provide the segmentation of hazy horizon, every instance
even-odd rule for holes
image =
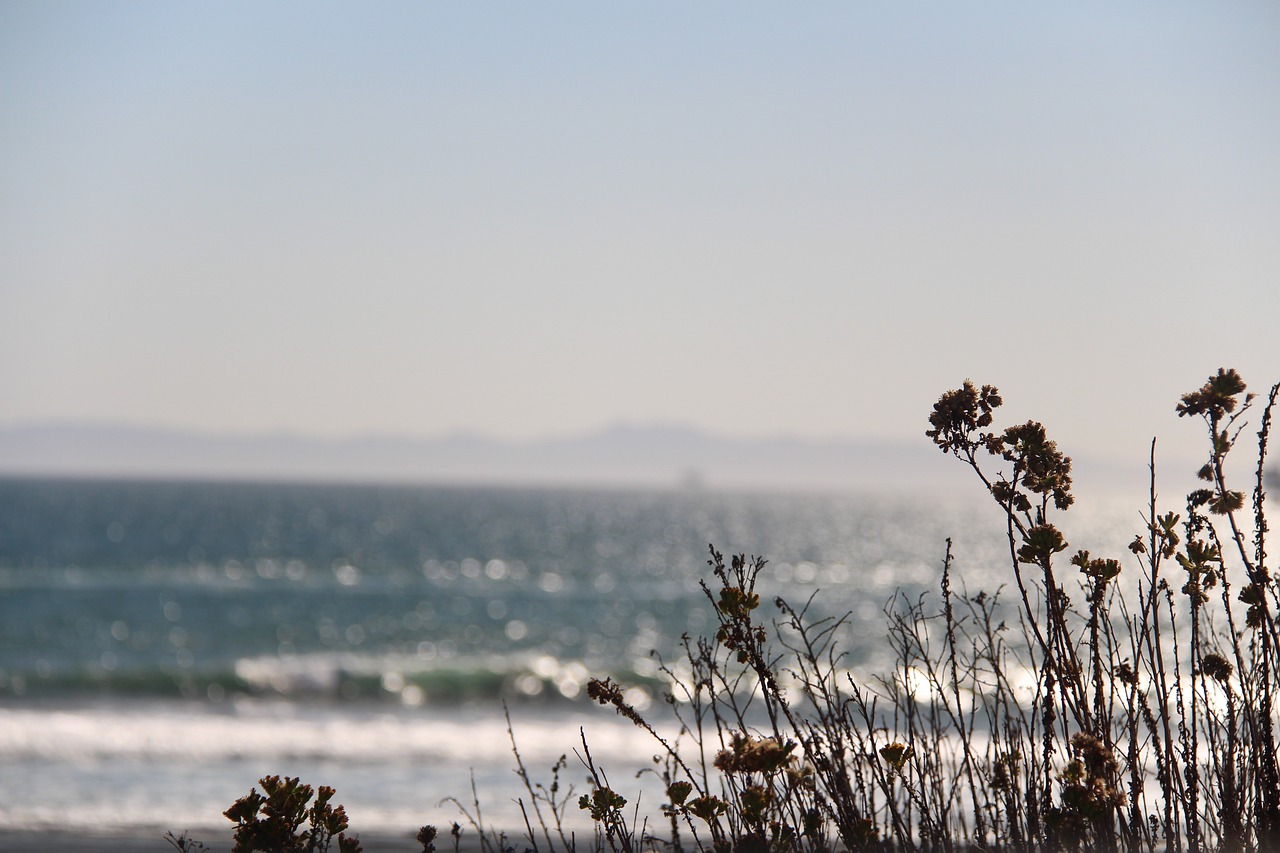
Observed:
[[[933,400],[967,378],[1002,388],[1009,422],[1037,419],[1069,454],[1143,461],[1153,435],[1179,459],[1201,446],[1202,429],[1173,416],[1176,399],[1221,366],[1238,368],[1256,391],[1279,379],[1280,255],[1280,7],[1267,2],[948,6],[649,4],[642,6],[295,2],[198,5],[0,1],[0,423],[116,422],[235,435],[282,432],[320,438],[374,433],[426,438],[466,431],[508,441],[588,434],[615,423],[672,423],[737,438],[919,441]]]
[[[981,487],[963,464],[938,451],[923,435],[917,440],[817,439],[782,435],[751,438],[726,436],[691,427],[619,424],[583,433],[528,439],[510,439],[463,432],[432,438],[387,434],[317,437],[285,432],[230,434],[160,428],[65,423],[21,426],[0,425],[0,478],[376,484],[433,487],[605,489],[897,495],[977,497]],[[1146,460],[1075,454],[1072,461],[1076,492],[1087,498],[1123,498],[1126,511],[1143,503],[1149,483]],[[1191,475],[1202,461],[1157,450],[1157,469],[1162,493],[1175,494],[1195,486]]]

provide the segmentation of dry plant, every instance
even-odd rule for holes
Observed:
[[[1158,505],[1153,441],[1150,490],[1139,528],[1125,554],[1073,553],[1055,520],[1073,505],[1071,462],[1035,421],[996,430],[997,389],[968,383],[943,395],[934,407],[927,436],[971,469],[1006,521],[1009,583],[998,591],[970,593],[957,588],[950,540],[941,561],[939,596],[896,597],[885,607],[893,670],[869,681],[851,674],[840,640],[849,618],[813,617],[813,599],[799,606],[780,598],[763,607],[758,587],[766,561],[711,551],[704,591],[718,621],[714,638],[684,638],[685,660],[662,667],[672,687],[664,703],[678,737],[629,703],[623,687],[608,679],[590,682],[589,696],[651,733],[659,753],[652,771],[661,781],[663,830],[654,833],[592,759],[584,734],[580,755],[591,789],[576,801],[597,829],[582,841],[565,828],[574,793],[559,786],[564,759],[553,768],[550,787],[532,783],[516,749],[517,770],[527,791],[524,834],[514,839],[485,827],[477,797],[462,813],[479,835],[482,853],[643,850],[825,853],[829,851],[1159,851],[1195,853],[1280,850],[1280,787],[1274,709],[1280,687],[1280,584],[1268,567],[1264,464],[1278,384],[1259,406],[1236,371],[1221,370],[1177,405],[1177,415],[1202,420],[1210,446],[1197,488],[1176,513]],[[1228,479],[1228,458],[1245,434],[1247,413],[1261,410],[1247,493]],[[434,850],[435,829],[426,826],[418,837],[427,853]]]

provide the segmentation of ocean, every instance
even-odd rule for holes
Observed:
[[[654,750],[647,735],[585,699],[588,679],[608,676],[629,687],[629,698],[662,719],[660,661],[679,661],[682,637],[712,634],[711,612],[698,581],[707,575],[708,546],[769,558],[762,592],[812,604],[814,616],[852,614],[843,642],[850,670],[870,676],[888,666],[882,609],[898,589],[910,597],[937,592],[946,537],[955,539],[956,572],[970,590],[995,588],[1007,579],[1003,521],[976,484],[973,500],[881,494],[834,495],[203,482],[0,479],[0,829],[81,831],[97,833],[228,829],[221,812],[268,773],[335,787],[357,831],[399,832],[461,818],[452,796],[470,804],[474,785],[488,822],[519,827],[518,784],[504,710],[507,706],[526,766],[541,779],[561,754],[569,756],[564,778],[581,786],[580,730],[585,729],[594,758],[624,780],[646,765]],[[1084,518],[1088,547],[1117,546],[1136,530],[1137,514]]]

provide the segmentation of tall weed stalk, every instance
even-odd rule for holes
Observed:
[[[1280,784],[1275,725],[1280,657],[1280,584],[1268,564],[1265,464],[1279,384],[1259,404],[1235,370],[1220,370],[1176,405],[1178,416],[1200,420],[1209,441],[1201,482],[1176,512],[1159,505],[1152,442],[1149,493],[1125,555],[1070,549],[1058,521],[1073,505],[1071,461],[1033,420],[997,430],[994,417],[1003,402],[995,387],[966,384],[941,396],[929,418],[931,441],[970,469],[1005,520],[1009,582],[997,590],[969,593],[955,575],[951,540],[940,562],[939,595],[910,599],[900,593],[885,607],[892,670],[870,680],[853,675],[840,642],[851,617],[815,616],[813,602],[762,601],[759,587],[766,560],[710,550],[703,590],[717,621],[713,638],[684,638],[684,661],[661,663],[670,684],[666,722],[646,717],[611,679],[591,681],[588,696],[645,729],[655,740],[665,829],[656,835],[593,761],[584,735],[580,755],[591,789],[576,801],[598,828],[590,840],[565,829],[572,791],[559,788],[560,762],[549,787],[533,783],[516,753],[527,795],[525,837],[513,840],[482,825],[478,803],[465,813],[487,852],[663,849],[755,853],[825,853],[829,851],[1075,851],[1196,853],[1280,850]],[[1228,458],[1246,436],[1246,415],[1260,412],[1250,490],[1237,488]],[[427,826],[419,838],[429,852],[436,832]]]
[[[675,687],[667,701],[688,746],[662,742],[674,772],[664,809],[702,849],[754,851],[897,850],[910,851],[1280,851],[1280,793],[1275,726],[1280,589],[1268,566],[1265,459],[1279,385],[1259,405],[1236,372],[1222,369],[1177,404],[1177,415],[1202,421],[1209,449],[1198,487],[1175,512],[1157,500],[1153,441],[1149,496],[1127,553],[1099,555],[1069,547],[1058,518],[1073,506],[1071,463],[1036,421],[996,429],[995,416],[1003,401],[995,387],[966,385],[942,396],[930,416],[929,438],[971,470],[1006,522],[1009,583],[1002,591],[967,593],[955,578],[950,540],[941,562],[940,597],[895,598],[886,609],[893,670],[870,682],[851,676],[838,643],[846,619],[811,618],[811,608],[776,599],[772,618],[763,617],[758,587],[765,560],[711,552],[704,590],[718,622],[713,639],[686,641],[687,661],[665,670]],[[1246,415],[1261,409],[1248,496],[1229,479],[1228,456],[1246,437]],[[592,697],[652,730],[618,685],[594,682]]]

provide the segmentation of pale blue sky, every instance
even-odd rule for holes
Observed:
[[[511,438],[573,433],[620,421],[688,424],[727,434],[917,438],[936,395],[967,378],[1002,386],[1014,417],[1043,419],[1069,451],[1133,458],[1157,432],[1175,448],[1193,433],[1171,415],[1174,401],[1220,365],[1235,366],[1260,389],[1280,376],[1280,4],[1260,3],[656,3],[0,2],[0,424],[66,420],[328,435],[373,432],[431,436],[463,428]]]

